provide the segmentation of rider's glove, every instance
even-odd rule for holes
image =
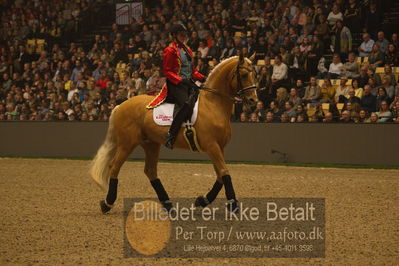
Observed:
[[[187,78],[183,79],[180,83],[182,85],[188,87],[192,87],[193,81],[192,83],[191,79],[188,79]]]

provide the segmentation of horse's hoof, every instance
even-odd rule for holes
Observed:
[[[100,201],[100,207],[103,214],[107,214],[111,209],[105,202],[105,200],[101,200],[103,201]]]
[[[230,200],[226,203],[226,207],[229,212],[238,213],[239,211],[238,201],[235,199],[231,200]]]
[[[195,207],[200,207],[198,206],[205,207],[209,204],[209,203],[207,199],[203,196],[198,196],[195,201]]]

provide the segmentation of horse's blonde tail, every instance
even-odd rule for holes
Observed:
[[[91,163],[90,172],[91,176],[94,180],[104,191],[108,190],[109,181],[110,177],[110,163],[114,157],[117,148],[116,137],[113,120],[116,110],[118,107],[117,105],[112,112],[109,120],[109,124],[105,140],[97,152],[96,156]]]

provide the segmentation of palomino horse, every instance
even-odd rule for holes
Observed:
[[[195,205],[204,207],[212,202],[217,196],[224,184],[227,201],[227,207],[231,212],[239,209],[230,175],[224,160],[224,148],[231,136],[231,126],[230,121],[235,97],[242,98],[247,105],[254,105],[257,101],[255,81],[255,73],[253,69],[251,59],[236,56],[224,60],[211,72],[200,92],[199,111],[197,120],[194,126],[198,137],[198,143],[202,152],[206,153],[212,161],[217,177],[212,189],[204,196],[199,196],[196,200]],[[149,179],[162,205],[169,211],[172,207],[169,197],[157,175],[157,165],[159,157],[160,147],[163,143],[169,127],[157,126],[153,120],[153,111],[145,108],[154,96],[141,95],[132,98],[118,106],[112,112],[105,141],[99,149],[92,163],[90,173],[92,177],[104,190],[108,190],[106,199],[100,202],[102,212],[106,213],[110,211],[117,197],[118,174],[122,165],[131,153],[138,145],[142,146],[145,152],[145,165],[144,172]],[[181,130],[176,140],[174,148],[189,149]]]

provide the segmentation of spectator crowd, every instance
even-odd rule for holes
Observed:
[[[83,26],[96,32],[96,25],[81,25],[82,17],[95,15],[92,8],[99,0],[62,1],[48,0],[0,0],[0,120],[72,121],[107,120],[113,108],[129,98],[142,94],[156,95],[165,82],[161,68],[163,50],[170,42],[169,30],[174,23],[183,23],[188,28],[189,36],[188,44],[195,53],[194,63],[202,74],[208,75],[212,68],[222,60],[241,52],[248,56],[256,53],[254,64],[257,74],[259,102],[252,108],[243,107],[241,100],[237,99],[233,121],[250,122],[399,122],[399,57],[398,53],[399,43],[398,34],[384,32],[382,24],[382,9],[378,4],[383,1],[353,0],[288,0],[284,1],[268,0],[263,1],[193,0],[158,1],[158,5],[144,7],[142,16],[137,19],[131,18],[129,25],[113,24],[109,32],[96,34],[88,45],[72,41]],[[355,45],[357,36],[361,41]]]

